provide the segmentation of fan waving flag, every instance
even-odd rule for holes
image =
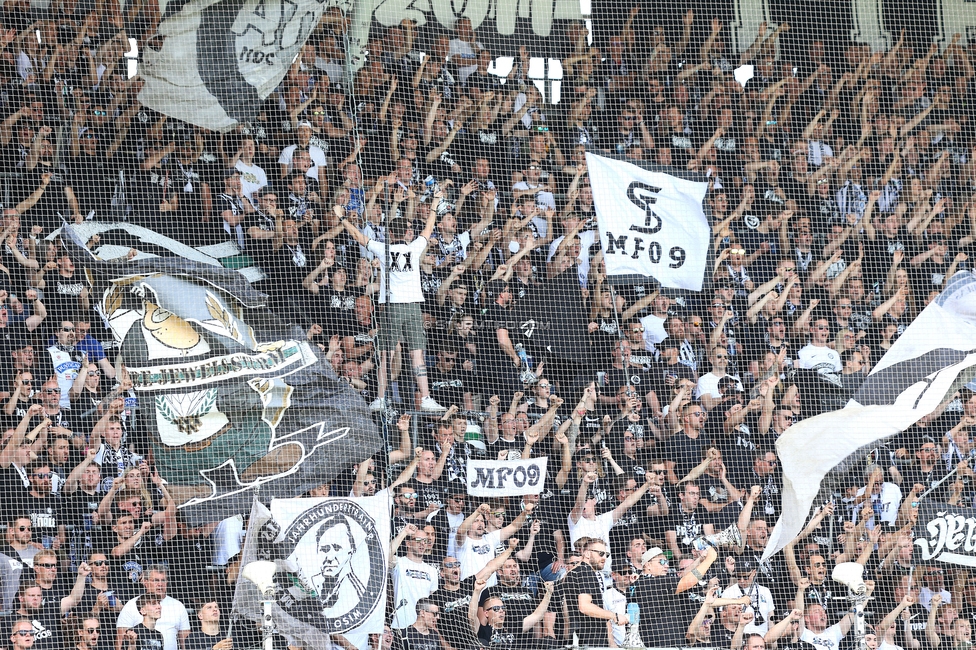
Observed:
[[[813,503],[829,500],[837,487],[842,485],[850,473],[859,473],[864,467],[860,462],[883,439],[904,431],[937,408],[976,375],[976,277],[970,272],[960,272],[953,277],[938,298],[928,305],[882,358],[845,408],[816,416],[793,425],[777,440],[776,446],[783,473],[782,515],[770,535],[763,557],[768,558],[781,549],[802,530]]]
[[[671,168],[587,153],[586,158],[608,281],[631,284],[641,282],[647,277],[653,277],[664,287],[678,288],[698,291],[702,289],[711,232],[702,204],[708,188],[704,175]]]

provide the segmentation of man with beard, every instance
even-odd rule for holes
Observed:
[[[568,573],[566,577],[567,582],[566,599],[572,627],[581,644],[596,646],[606,646],[610,644],[608,620],[618,625],[625,625],[629,623],[628,617],[605,609],[598,604],[603,602],[603,580],[599,574],[603,569],[609,555],[606,544],[601,540],[591,540],[583,551],[583,563],[575,570]]]
[[[531,647],[528,632],[540,622],[547,609],[553,593],[554,583],[545,581],[545,593],[537,607],[529,616],[522,620],[520,626],[517,618],[510,619],[510,624],[506,626],[506,607],[500,596],[493,596],[484,600],[483,607],[485,622],[479,617],[477,604],[485,587],[487,581],[482,578],[476,579],[471,600],[468,605],[468,619],[471,630],[481,644],[493,647],[517,649]]]
[[[82,364],[87,362],[86,356],[75,348],[75,327],[73,321],[64,319],[56,333],[56,343],[47,349],[51,363],[49,375],[57,376],[57,383],[60,390],[60,406],[64,409],[71,409],[69,394],[79,375]],[[82,386],[78,386],[79,391]]]
[[[461,564],[454,556],[448,555],[441,563],[439,588],[429,597],[429,601],[440,608],[441,617],[438,629],[452,648],[465,648],[476,643],[467,620],[468,608],[476,581],[480,579],[485,580],[503,566],[513,553],[519,542],[518,537],[508,539],[508,546],[503,552],[493,559],[477,574],[461,580],[460,575]]]

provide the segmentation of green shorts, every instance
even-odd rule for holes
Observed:
[[[406,351],[420,350],[426,348],[426,338],[423,326],[423,318],[420,307],[421,303],[393,303],[383,305],[380,310],[379,321],[378,345],[380,351],[394,351],[397,342],[403,342]]]

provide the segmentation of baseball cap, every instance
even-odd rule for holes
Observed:
[[[659,547],[652,547],[646,551],[642,554],[641,559],[642,563],[646,563],[650,561],[654,558],[660,555],[663,555],[664,551]]]
[[[312,126],[311,122],[307,120],[302,120],[304,121],[299,122],[298,126],[299,128],[303,127],[307,127],[311,128]]]
[[[746,575],[750,573],[757,568],[753,561],[746,559],[736,560],[735,567],[735,571],[736,575]]]

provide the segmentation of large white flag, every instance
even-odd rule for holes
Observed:
[[[237,123],[252,122],[265,99],[279,84],[308,37],[317,25],[327,4],[311,0],[171,0],[159,2],[163,17],[158,28],[159,38],[149,42],[142,54],[140,73],[147,81],[138,98],[141,103],[169,116],[212,130],[227,130]]]
[[[355,647],[367,647],[369,633],[383,633],[388,575],[388,549],[391,532],[389,491],[376,496],[357,498],[316,498],[272,499],[269,510],[256,501],[252,510],[243,553],[243,567],[256,560],[273,561],[276,565],[274,604],[272,610],[276,629],[281,633],[301,639],[307,647],[328,648],[330,635],[340,634]],[[248,580],[240,579],[235,593],[234,611],[252,620],[261,621],[263,595]]]
[[[711,230],[701,204],[709,187],[703,175],[657,166],[639,166],[632,162],[587,153],[586,158],[608,279],[619,282],[642,282],[647,277],[654,277],[662,286],[700,291],[702,287]]]
[[[780,550],[801,531],[825,476],[834,468],[851,466],[843,463],[859,450],[883,438],[904,431],[935,409],[946,398],[971,379],[976,371],[976,277],[970,272],[960,272],[951,279],[943,293],[924,310],[882,358],[845,408],[804,420],[789,428],[775,443],[783,472],[782,515],[770,535],[764,554],[765,559]]]

